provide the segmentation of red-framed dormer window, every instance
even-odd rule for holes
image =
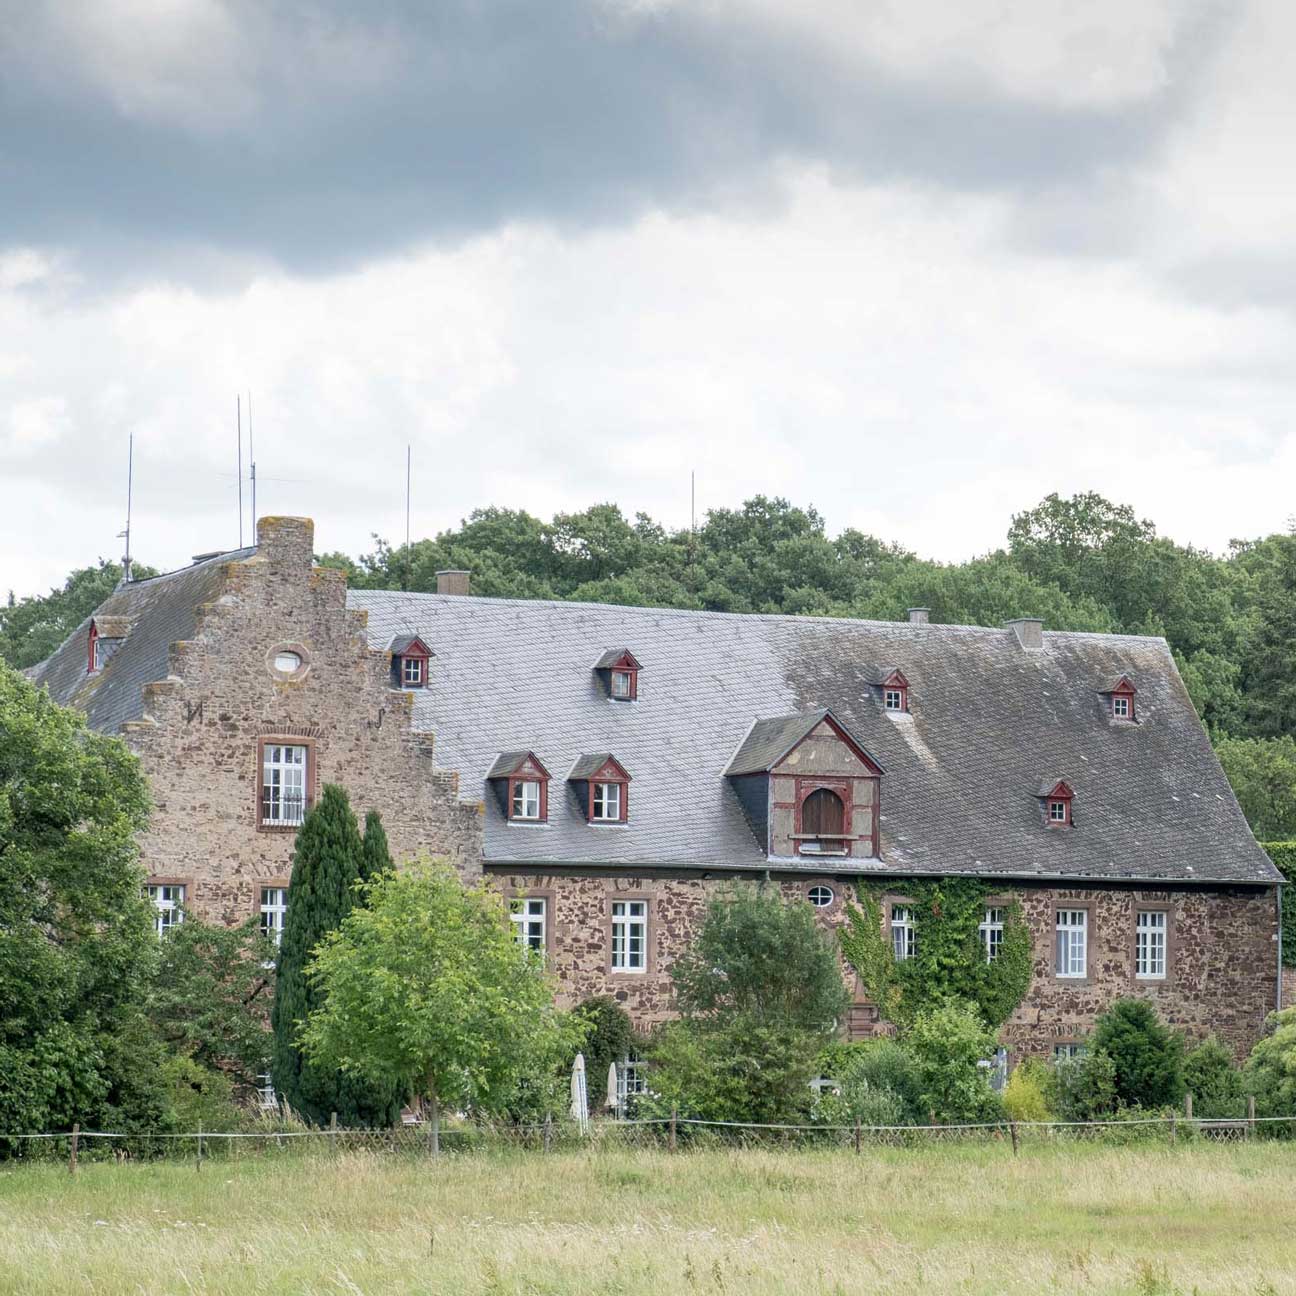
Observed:
[[[900,670],[896,669],[888,673],[882,683],[882,695],[885,710],[902,713],[909,711],[909,682]]]
[[[1073,810],[1074,790],[1063,779],[1042,786],[1039,794],[1044,802],[1047,827],[1052,828],[1065,828],[1073,826]]]
[[[628,822],[628,801],[630,777],[624,767],[610,754],[579,757],[569,777],[581,798],[588,823],[592,825],[622,824]]]
[[[530,824],[545,824],[548,819],[548,790],[550,778],[549,772],[532,751],[516,751],[500,754],[486,777],[502,797],[502,808],[509,823]]]
[[[613,649],[604,653],[593,668],[602,677],[608,698],[618,702],[632,702],[638,700],[638,681],[641,665],[628,649]]]
[[[851,839],[851,787],[847,781],[798,779],[796,787],[795,837],[798,855],[848,855]]]
[[[1108,691],[1110,714],[1116,720],[1132,722],[1136,721],[1136,688],[1128,676],[1123,676]]]
[[[414,655],[406,655],[401,658],[401,681],[404,688],[422,688],[426,682],[426,658]]]
[[[89,631],[88,642],[88,658],[87,673],[92,674],[97,673],[102,667],[102,650],[97,625],[92,621]]]
[[[420,689],[426,687],[428,682],[428,662],[434,654],[424,641],[416,635],[406,635],[393,640],[390,646],[392,657],[392,687],[399,689]]]

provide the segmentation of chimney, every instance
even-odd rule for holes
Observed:
[[[468,595],[470,591],[470,572],[466,570],[452,569],[445,569],[436,571],[437,585],[437,594],[442,595]]]
[[[920,607],[908,608],[908,620],[910,624],[921,625],[925,625],[929,623],[930,608]]]
[[[1010,629],[1014,632],[1021,647],[1027,650],[1037,650],[1042,649],[1042,637],[1044,624],[1041,619],[1033,618],[1019,618],[1008,621],[1005,625],[1005,629]]]
[[[306,518],[263,516],[257,520],[257,557],[269,560],[273,565],[296,568],[309,573],[313,564],[313,520]]]

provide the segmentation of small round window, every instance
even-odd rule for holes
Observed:
[[[275,670],[287,674],[295,673],[302,667],[302,658],[298,653],[291,651],[280,651],[275,654],[273,661]]]
[[[832,889],[826,886],[819,885],[809,888],[808,898],[815,907],[823,908],[828,907],[833,903],[834,895]]]

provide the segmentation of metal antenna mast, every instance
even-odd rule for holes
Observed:
[[[256,483],[256,466],[253,445],[252,414],[252,399],[250,391],[248,395],[249,413],[249,431],[248,442],[251,480],[251,521],[252,535],[255,541],[257,522]]]
[[[241,397],[236,395],[236,412],[238,435],[238,532],[239,537],[238,546],[241,550],[243,546],[243,492],[242,459],[241,408]]]
[[[129,583],[131,576],[131,555],[130,548],[133,484],[133,431],[128,437],[128,493],[125,531],[118,533],[118,538],[125,538],[125,550],[123,560],[123,584]]]
[[[407,442],[407,480],[406,503],[406,526],[403,583],[403,588],[407,588],[410,565],[410,517],[412,445]]]

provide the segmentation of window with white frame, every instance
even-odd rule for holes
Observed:
[[[901,691],[897,689],[888,689],[884,691],[884,701],[885,709],[898,711],[903,709],[903,700]]]
[[[1112,713],[1117,718],[1128,719],[1130,715],[1130,700],[1128,696],[1122,695],[1115,695],[1112,699]]]
[[[983,921],[978,926],[986,963],[992,962],[997,958],[1002,946],[1004,930],[1004,909],[1000,907],[987,907],[984,911]]]
[[[592,789],[592,820],[599,822],[616,822],[622,819],[622,788],[619,783],[605,782],[594,782]]]
[[[185,900],[185,886],[181,884],[150,884],[146,888],[148,897],[155,909],[154,924],[156,934],[160,937],[183,921],[183,907]]]
[[[831,906],[834,899],[834,893],[830,887],[823,885],[811,886],[807,894],[810,903],[815,907],[824,908]]]
[[[518,820],[539,820],[541,812],[541,786],[539,780],[517,780],[513,785],[511,808],[511,818]]]
[[[267,743],[263,750],[261,821],[265,825],[286,826],[299,826],[304,817],[306,804],[308,749],[305,745],[273,744]]]
[[[288,890],[283,887],[262,887],[260,895],[260,926],[262,933],[279,946],[281,942],[287,908]]]
[[[1053,800],[1049,802],[1049,818],[1052,823],[1065,824],[1068,818],[1067,809],[1067,803],[1063,800]]]
[[[407,687],[421,687],[424,682],[424,658],[412,656],[404,656],[402,660],[402,682]]]
[[[1076,1059],[1082,1057],[1086,1051],[1085,1045],[1079,1042],[1071,1041],[1054,1044],[1052,1054],[1054,1062]]]
[[[92,641],[92,654],[91,673],[97,673],[102,669],[103,661],[103,643],[97,635]]]
[[[1139,911],[1136,920],[1136,977],[1143,979],[1165,979],[1167,967],[1167,941],[1168,917],[1166,911]]]
[[[612,935],[611,966],[613,971],[634,972],[646,971],[647,932],[647,900],[626,900],[612,902]]]
[[[547,903],[544,897],[521,897],[510,900],[510,915],[516,939],[529,949],[544,953],[546,946]]]
[[[632,1055],[626,1054],[619,1061],[617,1075],[617,1088],[618,1104],[624,1109],[628,1098],[647,1093],[646,1068],[642,1060]]]
[[[624,700],[630,699],[632,695],[632,678],[629,671],[621,670],[612,670],[611,675],[611,694],[613,698]]]
[[[916,938],[913,911],[909,906],[893,906],[891,913],[891,933],[894,957],[898,960],[906,960],[914,957],[916,950]]]
[[[1082,909],[1058,909],[1056,917],[1056,976],[1067,978],[1084,978],[1087,972],[1087,934],[1088,912]]]
[[[271,1072],[267,1070],[257,1075],[257,1097],[259,1107],[263,1110],[276,1110],[278,1105]]]

